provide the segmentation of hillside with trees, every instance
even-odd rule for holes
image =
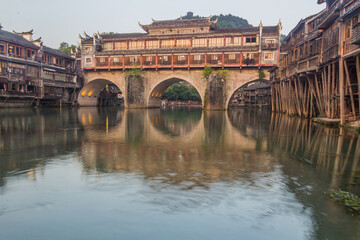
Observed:
[[[216,15],[212,16],[211,20],[215,20],[218,17],[217,28],[221,29],[222,28],[233,28],[250,27],[253,25],[249,24],[247,20],[240,17],[229,14],[225,15],[221,14],[220,15]],[[190,19],[199,18],[203,18],[203,16],[195,15],[194,16],[192,12],[188,12],[187,15],[181,17],[184,19]]]

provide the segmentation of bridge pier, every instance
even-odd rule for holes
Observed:
[[[204,98],[203,105],[203,109],[213,111],[218,111],[225,110],[227,109],[226,98],[226,79],[221,78],[215,75],[210,75],[208,79],[207,86]]]
[[[140,76],[129,76],[125,77],[125,88],[126,86],[125,92],[126,90],[125,99],[125,107],[131,109],[146,108],[145,89],[145,81],[144,77]]]

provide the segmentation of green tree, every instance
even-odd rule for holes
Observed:
[[[206,65],[203,70],[202,72],[203,78],[207,78],[206,79],[213,73],[213,68],[211,66],[207,65]]]
[[[58,49],[59,50],[67,54],[68,55],[72,54],[71,53],[71,49],[74,53],[76,50],[77,46],[75,45],[71,45],[71,46],[67,43],[66,42],[62,42],[61,44],[60,42],[60,45]]]
[[[194,87],[191,87],[184,83],[175,83],[167,89],[164,93],[162,97],[171,101],[186,101],[190,100],[195,101],[201,101],[201,97],[197,91]]]
[[[138,65],[138,64],[135,63],[131,65],[134,67],[129,70],[125,72],[125,76],[128,77],[140,77],[143,73],[143,69],[140,69]]]
[[[230,72],[228,71],[230,70],[228,70],[224,69],[226,70],[221,70],[217,71],[216,76],[221,79],[226,79]]]
[[[260,69],[259,72],[259,79],[264,79],[265,78],[265,74],[263,70],[264,69]]]

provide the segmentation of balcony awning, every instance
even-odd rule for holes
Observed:
[[[360,8],[360,2],[356,4],[351,8],[339,17],[339,20],[342,20],[350,15]]]

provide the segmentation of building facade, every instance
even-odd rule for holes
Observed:
[[[280,61],[279,68],[271,68],[272,94],[272,107],[274,111],[284,112],[293,115],[312,117],[320,115],[335,119],[340,117],[342,124],[349,120],[356,120],[360,112],[360,70],[359,59],[360,29],[359,22],[360,0],[318,0],[317,4],[326,4],[326,8],[322,11],[299,22],[286,38],[283,50],[286,54]]]
[[[75,60],[64,53],[58,50],[43,46],[41,38],[33,40],[33,31],[25,32],[9,32],[4,30],[0,26],[0,107],[15,106],[22,106],[40,104],[68,104],[73,103],[76,99],[75,93],[81,86],[77,82],[77,77],[75,73]]]
[[[203,68],[207,65],[217,68],[232,68],[236,69],[270,67],[278,64],[280,47],[281,23],[277,26],[267,27],[261,24],[257,27],[250,27],[234,29],[216,29],[216,20],[212,21],[209,17],[197,19],[183,19],[159,21],[154,20],[150,25],[139,25],[146,33],[124,34],[95,34],[91,37],[85,33],[81,36],[82,66],[85,71],[114,70],[126,70],[135,66],[149,70],[172,69],[184,69]]]

